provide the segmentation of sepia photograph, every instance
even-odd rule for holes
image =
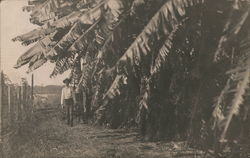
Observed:
[[[0,0],[0,158],[250,158],[250,0]]]

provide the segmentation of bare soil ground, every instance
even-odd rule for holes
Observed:
[[[72,127],[67,126],[60,118],[58,112],[40,112],[36,113],[31,123],[24,125],[20,130],[19,136],[16,143],[18,147],[15,152],[15,157],[18,158],[170,158],[174,157],[183,158],[197,158],[202,157],[201,152],[187,148],[183,142],[145,142],[141,141],[137,133],[132,130],[119,129],[115,130],[83,124],[76,124]]]

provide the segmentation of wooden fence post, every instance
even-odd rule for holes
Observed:
[[[11,125],[11,87],[9,84],[8,89],[8,117],[9,121],[8,122],[10,127]]]
[[[34,102],[34,75],[32,72],[31,81],[31,94],[32,108],[31,106],[32,110],[32,114],[34,109],[35,109],[34,105],[35,107]]]
[[[3,157],[3,144],[2,140],[3,142],[2,137],[2,113],[3,99],[3,86],[4,82],[3,77],[3,73],[1,70],[0,75],[0,157]]]
[[[21,97],[20,104],[21,102],[20,106],[21,104],[20,108],[21,122],[24,118],[24,87],[22,83],[21,88]]]
[[[19,101],[19,87],[17,86],[15,90],[16,97],[15,104],[15,121],[14,119],[15,123],[16,124],[18,120],[18,115]]]
[[[18,118],[17,116],[19,122],[20,120],[21,122],[21,106],[22,102],[21,104],[22,100],[22,95],[21,90],[21,86],[18,86],[18,103],[17,114]]]
[[[0,143],[2,143],[2,114],[3,100],[3,83],[4,85],[3,77],[3,73],[1,70],[0,75]]]
[[[28,89],[27,91],[27,86],[26,81],[23,85],[23,92],[24,90],[23,95],[24,95],[23,100],[23,107],[24,115],[24,119],[27,119],[28,115],[28,108],[29,108],[27,104],[27,95]]]

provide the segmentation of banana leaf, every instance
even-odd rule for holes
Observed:
[[[27,45],[36,41],[56,31],[56,28],[52,27],[45,28],[45,29],[41,27],[42,28],[36,29],[35,29],[27,33],[16,37],[11,40],[14,41],[20,41],[23,43],[21,44]]]
[[[57,28],[63,28],[67,26],[69,26],[75,23],[79,18],[82,13],[79,11],[73,11],[72,13],[57,20],[51,23],[51,25],[56,27]]]
[[[218,60],[220,55],[223,55],[225,49],[230,43],[230,41],[234,40],[236,35],[238,34],[242,27],[245,22],[249,16],[250,9],[249,8],[250,6],[248,5],[243,8],[243,9],[239,11],[240,10],[233,10],[231,14],[231,16],[229,16],[227,23],[226,23],[223,31],[224,33],[223,37],[222,35],[219,42],[217,51],[215,53],[214,57],[214,61],[216,61]]]
[[[76,23],[75,23],[67,34],[63,36],[63,37],[54,47],[51,51],[55,53],[52,54],[59,54],[63,52],[69,48],[83,33],[84,32],[83,27],[84,26],[80,23],[78,22]]]
[[[34,16],[36,21],[37,20],[39,23],[43,23],[43,24],[52,19],[56,18],[57,15],[59,11],[59,9],[64,8],[68,6],[68,7],[73,5],[74,4],[70,1],[64,0],[63,1],[57,0],[48,0],[43,3],[44,4],[38,5],[37,5],[35,9],[32,11],[31,16],[34,20]]]
[[[203,0],[170,0],[165,3],[161,8],[153,17],[146,26],[141,33],[118,61],[116,65],[119,74],[123,73],[125,76],[133,66],[137,65],[148,57],[152,49],[157,42],[158,41],[170,36],[172,31],[187,17],[186,10],[199,5],[203,3]],[[116,91],[111,88],[107,93],[111,93],[109,91]],[[110,86],[116,88],[121,86]],[[119,76],[114,81],[121,77]]]
[[[35,56],[46,55],[49,50],[51,49],[49,45],[52,43],[52,39],[51,41],[50,36],[46,36],[46,37],[39,41],[32,47],[18,58],[16,65],[15,64],[14,68],[19,68],[24,65],[30,62],[30,60],[35,59]]]
[[[19,68],[24,65],[26,64],[35,56],[42,54],[43,50],[43,48],[40,43],[35,44],[32,48],[31,48],[19,57],[15,66],[13,67],[15,68]]]
[[[237,48],[238,54],[239,52],[240,57],[236,58],[235,64],[231,70],[227,71],[227,75],[229,75],[229,77],[225,86],[218,97],[217,97],[213,112],[214,122],[213,129],[217,129],[214,127],[217,127],[223,131],[220,134],[220,141],[223,142],[225,141],[227,132],[233,119],[233,117],[238,115],[240,110],[240,108],[244,102],[244,98],[248,98],[247,92],[250,88],[250,49],[249,51],[250,45],[250,33],[248,32],[241,40],[239,43],[239,48]],[[248,28],[249,25],[246,25],[244,29]],[[225,103],[225,99],[227,99],[227,104],[223,104]],[[228,41],[224,41],[226,45]],[[218,47],[219,50],[222,47]]]
[[[79,17],[79,21],[83,23],[84,24],[88,24],[90,25],[95,23],[102,15],[103,13],[104,15],[104,6],[107,0],[102,1],[100,4],[99,4],[93,8],[88,11],[84,13]]]
[[[36,59],[36,60],[29,63],[29,67],[27,73],[29,73],[35,70],[40,67],[47,62],[47,59],[42,55],[40,56],[38,56],[40,57]]]

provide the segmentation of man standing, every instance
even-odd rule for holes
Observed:
[[[66,106],[66,110],[67,110],[66,114],[67,120],[67,124],[71,126],[72,128],[73,124],[73,107],[75,98],[74,97],[74,93],[73,88],[69,86],[70,81],[71,80],[67,78],[62,82],[66,85],[65,86],[62,90],[61,99],[61,105],[63,109],[64,105]]]

